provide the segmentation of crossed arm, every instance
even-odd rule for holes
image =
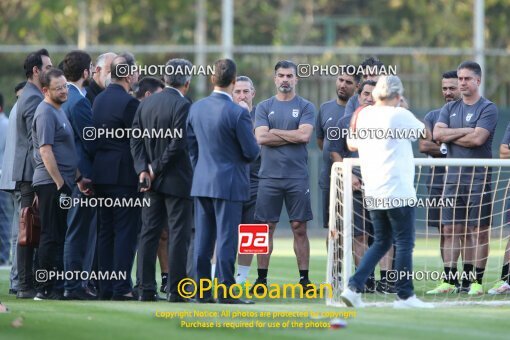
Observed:
[[[419,151],[422,153],[428,154],[428,155],[436,157],[441,156],[440,148],[438,144],[432,140],[432,135],[431,131],[427,128],[426,127],[427,133],[427,138],[425,139],[420,139],[419,142]]]
[[[294,130],[289,130],[271,129],[267,126],[260,126],[255,129],[255,133],[258,144],[263,145],[275,147],[287,144],[294,144],[309,143],[313,130],[313,126],[309,124],[301,124],[298,129]]]
[[[434,136],[436,140],[441,142],[448,143],[453,143],[460,146],[468,148],[478,147],[484,144],[487,140],[490,134],[488,130],[480,127],[472,128],[449,128],[446,124],[442,123],[436,123],[434,130]]]
[[[500,147],[500,158],[503,159],[510,159],[510,150],[508,144],[501,144]]]

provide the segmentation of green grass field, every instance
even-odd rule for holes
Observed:
[[[317,320],[305,318],[258,319],[266,324],[280,322],[280,328],[258,328],[228,329],[224,328],[194,329],[180,327],[180,319],[164,319],[156,317],[156,312],[175,312],[179,311],[198,312],[246,311],[253,312],[343,312],[347,308],[326,307],[324,300],[302,300],[296,299],[274,300],[258,300],[255,305],[232,307],[227,305],[173,304],[163,301],[152,303],[130,302],[111,302],[47,301],[17,300],[8,294],[8,270],[0,270],[0,300],[10,308],[11,312],[7,314],[0,314],[0,339],[60,339],[64,338],[81,339],[136,339],[147,338],[162,339],[170,336],[178,338],[237,339],[259,339],[268,337],[282,339],[324,339],[346,337],[361,339],[387,338],[426,339],[448,338],[477,339],[488,336],[492,339],[508,339],[510,306],[484,306],[476,305],[439,307],[433,310],[395,310],[390,307],[375,307],[357,310],[356,316],[346,320],[348,324],[346,328],[336,330],[328,329],[281,328],[285,321],[308,322],[329,322],[329,318]],[[270,283],[297,283],[297,270],[291,239],[281,238],[276,240],[269,275]],[[418,240],[415,255],[415,269],[423,269],[426,262],[428,270],[436,270],[439,262],[436,240],[423,240]],[[315,238],[311,242],[311,280],[316,283],[323,282],[325,277],[326,255],[324,240]],[[485,285],[486,291],[497,278],[503,253],[499,244],[492,244],[491,259],[489,263],[490,272],[486,274]],[[214,318],[188,317],[185,321],[242,322],[250,322],[254,319],[223,317]],[[416,293],[421,296],[425,290],[434,286],[435,282],[415,282]],[[489,297],[472,299],[457,295],[447,300],[468,301],[495,300]],[[371,294],[365,299],[371,301],[392,301],[393,297],[382,297]],[[254,281],[256,271],[252,265],[250,280]],[[16,328],[11,324],[22,319],[22,325]],[[510,300],[509,296],[495,299]]]

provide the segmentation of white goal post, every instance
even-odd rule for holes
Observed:
[[[333,295],[326,298],[326,304],[343,306],[339,296],[342,290],[346,288],[349,279],[354,271],[353,248],[353,192],[352,187],[353,169],[359,168],[360,163],[358,158],[346,158],[341,162],[337,162],[332,165],[331,174],[329,217],[328,250],[326,280],[333,288]],[[492,193],[492,219],[489,243],[500,245],[490,250],[484,280],[489,277],[485,286],[495,282],[495,277],[499,277],[503,260],[504,249],[508,240],[507,216],[508,211],[506,202],[509,196],[510,160],[494,159],[457,159],[435,158],[415,158],[415,188],[419,200],[429,196],[425,181],[432,176],[429,172],[437,167],[445,167],[447,175],[453,169],[463,169],[463,175],[474,167],[486,169],[484,171],[491,174],[490,181]],[[433,269],[440,270],[443,265],[438,244],[439,234],[438,228],[429,228],[427,218],[420,218],[428,213],[427,207],[418,207],[421,211],[417,216],[415,225],[416,229],[416,239],[426,244],[426,249],[422,249],[418,252],[423,255],[418,266],[414,266],[413,270],[420,269]],[[460,304],[478,303],[457,293],[454,299],[435,296],[432,301]],[[425,296],[425,292],[434,282],[420,282],[415,288],[417,296],[421,297]],[[382,296],[374,294],[368,297],[369,302],[389,301],[390,296]],[[489,301],[485,298],[480,299],[492,303],[510,303],[510,295]]]

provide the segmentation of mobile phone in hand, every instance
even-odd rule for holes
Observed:
[[[139,182],[138,185],[138,191],[141,191],[141,189],[147,189],[149,186],[149,182],[148,178],[145,177],[143,180],[143,182]]]

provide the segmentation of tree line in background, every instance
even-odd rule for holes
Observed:
[[[268,0],[264,1],[234,0],[235,44],[256,45],[319,45],[330,44],[334,46],[415,46],[438,47],[470,47],[472,43],[473,1],[429,0],[406,1],[402,0]],[[79,7],[80,0],[1,0],[0,5],[0,41],[4,44],[76,44],[79,18],[85,16],[89,33],[87,41],[91,44],[193,44],[198,1],[180,0],[86,0],[84,8]],[[510,17],[510,5],[508,0],[485,0],[486,14],[486,48],[510,48],[510,37],[507,30]],[[207,42],[219,44],[221,37],[221,0],[205,0]]]
[[[303,45],[347,47],[364,46],[405,46],[470,48],[472,44],[473,24],[473,1],[429,0],[406,1],[402,0],[272,0],[260,1],[234,0],[234,45]],[[85,22],[88,44],[131,45],[135,44],[190,45],[195,43],[198,0],[37,0],[1,0],[0,5],[0,44],[49,44],[76,45],[80,22]],[[456,67],[462,58],[469,58],[472,56],[402,56],[396,55],[380,56],[385,63],[397,66],[406,86],[407,94],[416,107],[424,110],[441,104],[439,87],[440,73]],[[358,63],[365,55],[339,56],[329,54],[319,55],[260,55],[234,55],[240,70],[253,77],[258,88],[258,98],[269,96],[274,90],[270,77],[273,65],[278,58],[292,58],[298,62],[335,64]],[[510,16],[509,0],[485,0],[486,14],[486,48],[510,48],[510,37],[507,33]],[[502,69],[509,69],[510,63],[509,56],[487,57],[486,72],[491,81],[486,83],[486,95],[501,106],[509,106],[510,83]],[[24,78],[22,64],[26,53],[0,54],[0,92],[5,93],[9,106],[14,101],[13,86]],[[206,43],[221,44],[222,0],[202,0],[205,6]],[[317,104],[334,95],[334,83],[329,79],[312,78],[299,85],[301,93]],[[170,54],[138,54],[137,59],[145,64],[165,62],[169,57],[184,57],[194,61],[194,55]],[[50,50],[55,66],[65,54],[56,54]],[[211,63],[221,54],[207,54],[207,62]]]

